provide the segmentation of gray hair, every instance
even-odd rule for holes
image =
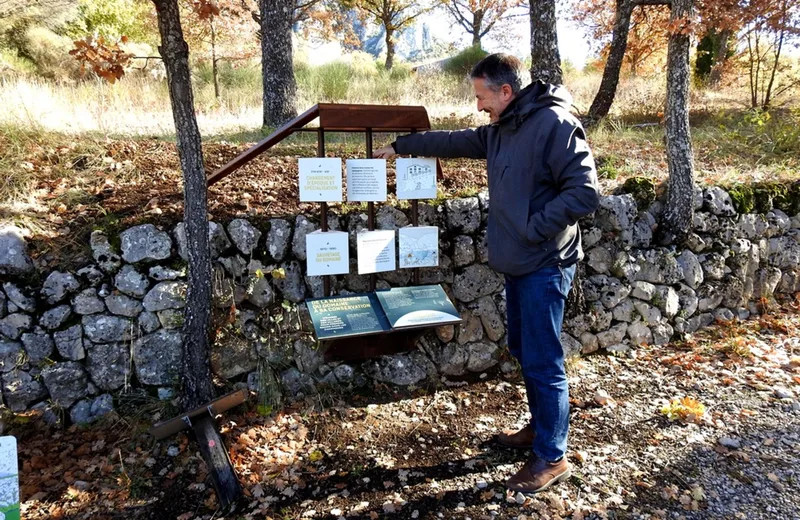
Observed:
[[[505,84],[509,85],[515,95],[522,89],[524,69],[522,62],[515,56],[502,53],[489,54],[474,66],[470,74],[470,79],[483,79],[488,87],[497,92]]]

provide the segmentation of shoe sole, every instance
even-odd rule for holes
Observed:
[[[537,489],[533,490],[526,490],[516,489],[510,486],[509,489],[522,493],[523,495],[530,496],[545,491],[555,484],[565,481],[571,477],[571,467],[563,473],[555,477],[543,486]]]

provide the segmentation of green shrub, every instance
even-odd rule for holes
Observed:
[[[749,185],[738,184],[727,188],[727,189],[737,213],[752,213],[755,206],[755,202],[753,190]]]
[[[444,66],[444,71],[449,74],[462,77],[468,75],[476,64],[489,54],[478,46],[474,46],[463,50],[448,60]]]
[[[332,102],[344,100],[347,94],[353,70],[351,66],[341,61],[337,61],[317,66],[311,66],[304,64],[295,65],[296,80],[299,88],[303,90],[310,99],[314,99],[318,102]]]
[[[261,71],[260,66],[253,64],[249,64],[238,66],[233,66],[229,61],[221,60],[218,64],[219,81],[221,88],[234,89],[232,88],[251,89],[261,89]],[[193,69],[194,79],[199,86],[213,86],[213,73],[212,66],[210,61],[204,61],[197,64]]]
[[[647,208],[655,200],[656,196],[655,185],[652,179],[645,177],[631,177],[626,180],[622,187],[622,191],[632,195],[636,202],[638,209],[643,210]]]
[[[61,78],[74,77],[78,74],[80,67],[79,63],[68,53],[72,47],[72,42],[69,38],[59,35],[47,28],[40,26],[30,26],[20,36],[17,42],[20,55],[35,63],[38,73],[43,76],[50,78]]]

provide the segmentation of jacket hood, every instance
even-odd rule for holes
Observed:
[[[546,84],[539,79],[521,90],[509,106],[505,109],[497,123],[501,127],[510,126],[515,128],[536,111],[545,107],[558,106],[568,111],[571,107],[573,99],[566,88],[561,85]]]

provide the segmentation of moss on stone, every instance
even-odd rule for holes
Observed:
[[[636,202],[639,209],[642,210],[646,209],[655,200],[656,196],[655,185],[652,179],[645,177],[631,177],[625,181],[622,187],[623,192],[632,195]]]
[[[753,188],[748,185],[739,184],[727,188],[735,209],[739,214],[748,213],[752,213],[755,207],[755,202]]]

